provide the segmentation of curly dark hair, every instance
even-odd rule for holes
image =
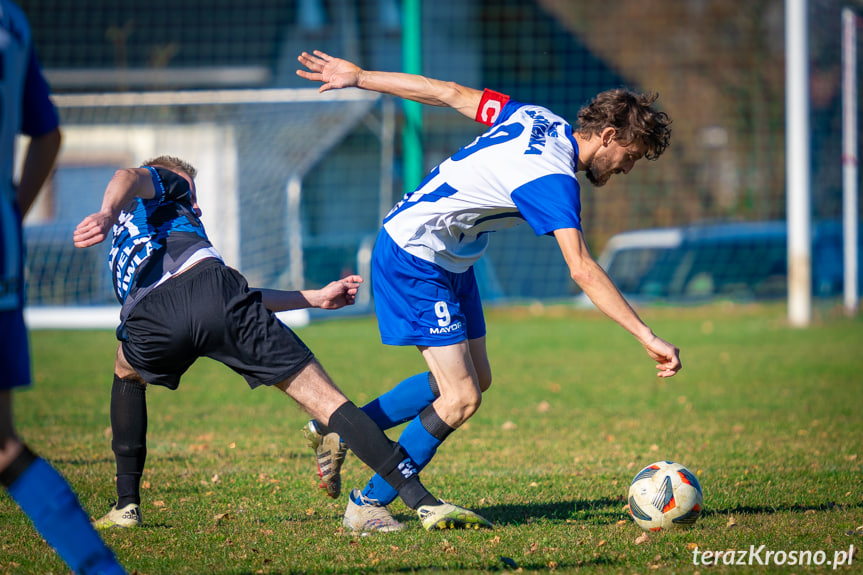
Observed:
[[[667,113],[657,110],[653,105],[658,97],[658,93],[639,94],[625,89],[612,89],[600,93],[578,113],[578,131],[590,137],[600,134],[605,128],[612,127],[617,131],[617,137],[624,146],[639,140],[647,146],[646,160],[656,160],[670,144],[671,121]]]

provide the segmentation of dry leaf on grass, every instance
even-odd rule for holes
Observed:
[[[442,545],[441,544],[441,549],[444,553],[451,554],[456,554],[457,550],[455,546],[448,541],[444,541]]]
[[[229,517],[230,513],[231,512],[226,512],[224,513],[220,513],[213,516],[213,519],[217,525],[221,523]]]
[[[649,534],[646,532],[644,532],[635,539],[634,543],[637,545],[641,545],[641,544],[649,542],[650,540]]]

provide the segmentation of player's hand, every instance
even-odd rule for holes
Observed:
[[[330,90],[357,86],[362,69],[349,61],[333,57],[316,49],[312,55],[304,51],[297,60],[309,70],[296,70],[297,75],[308,80],[321,82],[322,86],[318,89],[321,93]]]
[[[319,303],[317,307],[331,310],[354,304],[359,287],[363,280],[361,276],[357,275],[350,275],[339,280],[334,281],[320,289],[318,295],[320,299]]]
[[[654,336],[644,347],[650,357],[654,360],[658,362],[656,366],[658,371],[657,376],[665,378],[673,376],[683,367],[679,357],[679,349],[675,346],[667,342],[656,336]]]
[[[75,247],[84,248],[92,246],[102,242],[108,237],[108,233],[112,228],[114,223],[113,218],[107,215],[97,212],[86,217],[79,223],[73,233],[73,239]]]

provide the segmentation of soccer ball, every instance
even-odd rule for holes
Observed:
[[[660,461],[644,467],[634,478],[629,488],[628,499],[630,513],[637,524],[646,531],[654,531],[682,527],[691,527],[701,514],[703,505],[703,492],[695,474],[679,463],[667,461]]]

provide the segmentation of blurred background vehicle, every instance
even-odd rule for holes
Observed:
[[[635,230],[613,235],[597,259],[618,287],[631,301],[642,304],[652,302],[696,302],[719,298],[743,301],[783,298],[787,296],[787,227],[784,221],[702,223],[686,226]],[[842,227],[839,221],[822,221],[813,225],[812,244],[812,290],[815,297],[840,297],[843,289]],[[581,294],[579,303],[590,304]]]

